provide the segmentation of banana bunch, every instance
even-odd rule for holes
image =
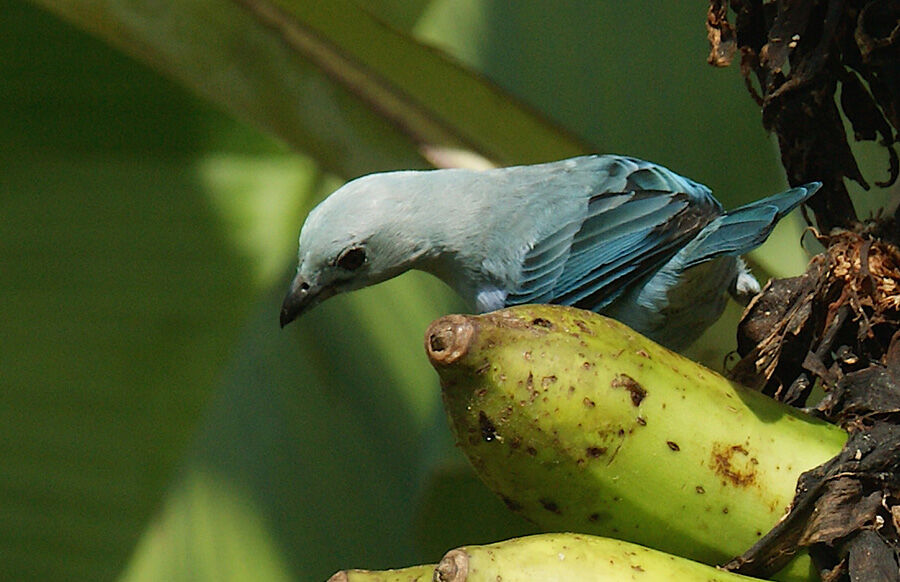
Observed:
[[[434,563],[427,565],[421,565],[398,569],[380,571],[356,569],[350,570],[344,570],[337,572],[329,578],[327,582],[432,582],[436,566]]]
[[[435,321],[426,334],[425,349],[441,380],[444,403],[455,437],[483,481],[510,507],[548,531],[575,531],[626,540],[709,564],[721,563],[745,551],[775,524],[790,505],[798,475],[837,455],[847,438],[845,432],[735,384],[713,372],[638,335],[620,323],[586,311],[557,306],[524,305],[478,316],[451,315]],[[809,579],[809,563],[797,560],[778,576],[783,579]]]
[[[636,580],[647,582],[749,582],[752,578],[717,570],[709,566],[625,542],[581,534],[561,533],[535,535],[483,546],[468,546],[449,551],[438,565],[418,566],[403,569],[383,571],[350,570],[338,572],[328,582],[452,582],[531,582],[535,581]]]

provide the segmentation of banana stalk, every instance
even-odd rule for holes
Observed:
[[[441,380],[444,404],[457,441],[484,482],[510,507],[548,531],[576,531],[626,540],[710,564],[721,563],[745,551],[776,523],[790,505],[798,475],[838,454],[847,437],[845,432],[733,383],[707,369],[644,338],[618,322],[589,312],[566,307],[527,305],[478,316],[451,315],[433,322],[426,335],[426,351]],[[779,577],[807,580],[810,566],[795,562],[794,569]]]
[[[643,582],[749,582],[755,579],[716,569],[710,566],[626,542],[582,534],[561,533],[535,535],[482,546],[467,546],[447,552],[435,571],[434,582],[514,582],[604,580],[639,580]]]
[[[436,566],[437,565],[432,564],[428,565],[419,565],[406,568],[381,571],[355,569],[349,570],[345,570],[337,572],[328,579],[328,582],[432,582]]]

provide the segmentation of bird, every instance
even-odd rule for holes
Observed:
[[[761,289],[740,256],[763,243],[781,218],[811,197],[822,185],[815,181],[726,212],[707,187],[659,165],[631,157],[616,155],[587,155],[553,162],[479,170],[459,169],[412,170],[375,173],[352,180],[329,195],[309,213],[299,233],[298,265],[279,313],[282,328],[310,308],[335,295],[380,283],[415,268],[444,280],[479,314],[526,302],[575,306],[617,319],[639,333],[671,349],[684,350],[723,314],[729,294],[744,305]]]

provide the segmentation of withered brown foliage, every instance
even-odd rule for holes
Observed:
[[[851,437],[839,456],[801,476],[789,514],[745,554],[728,563],[728,568],[750,575],[769,575],[783,567],[799,547],[808,547],[826,581],[900,579],[900,369],[900,251],[894,243],[882,239],[882,233],[840,230],[820,238],[827,251],[813,258],[806,273],[795,278],[772,281],[747,307],[738,330],[740,360],[731,372],[733,377],[778,399],[802,407],[818,382],[826,395],[811,411],[849,430]],[[889,222],[878,225],[894,230]]]
[[[791,186],[816,180],[824,182],[822,191],[809,202],[823,233],[835,226],[851,226],[857,218],[843,179],[848,178],[868,189],[869,185],[861,173],[849,145],[840,112],[850,121],[855,139],[875,141],[884,146],[888,160],[888,178],[875,183],[883,187],[896,182],[900,168],[895,147],[900,120],[900,0],[785,0],[764,2],[760,0],[711,0],[707,18],[707,28],[711,49],[708,61],[715,66],[729,66],[735,54],[740,53],[740,69],[751,95],[762,108],[762,124],[777,136],[783,163]]]
[[[801,476],[790,512],[752,548],[726,566],[730,570],[766,577],[781,569],[800,547],[808,549],[824,580],[900,580],[900,261],[898,215],[859,223],[845,184],[845,177],[869,189],[853,155],[842,116],[847,120],[854,139],[878,142],[886,153],[886,178],[874,183],[884,188],[897,182],[900,166],[895,146],[900,122],[900,0],[711,0],[707,18],[711,65],[726,66],[739,54],[741,74],[751,95],[761,107],[763,126],[777,136],[783,165],[792,186],[818,179],[824,187],[810,202],[826,251],[813,259],[803,276],[770,282],[747,307],[738,330],[739,361],[731,376],[795,407],[812,405],[810,411],[849,430],[850,439],[839,456]],[[816,385],[825,392],[820,402],[807,403]]]
[[[813,380],[821,379],[829,386],[834,386],[844,370],[882,360],[900,321],[900,253],[894,244],[851,231],[836,231],[833,235],[819,237],[827,251],[813,258],[806,273],[798,277],[770,281],[762,292],[747,307],[738,332],[738,350],[742,357],[731,373],[735,379],[788,403],[804,404]]]

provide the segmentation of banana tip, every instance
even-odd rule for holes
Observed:
[[[425,348],[429,359],[433,365],[447,366],[455,363],[466,355],[475,333],[475,328],[470,317],[462,315],[448,315],[433,322],[428,328],[425,338]]]
[[[442,559],[435,570],[433,578],[434,582],[464,582],[468,579],[469,561],[469,557],[467,553],[459,548],[448,552]]]

